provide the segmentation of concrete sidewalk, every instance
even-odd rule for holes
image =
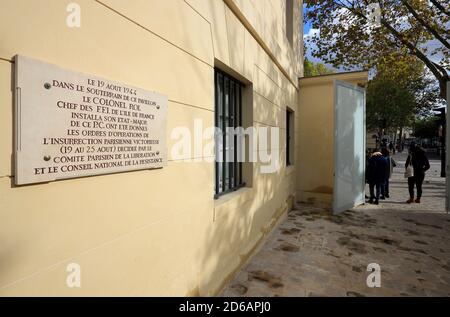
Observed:
[[[382,202],[378,206],[366,204],[337,216],[330,215],[330,211],[307,205],[298,205],[295,210],[290,212],[286,221],[279,226],[261,249],[227,287],[223,292],[222,296],[450,296],[450,216],[444,212],[445,180],[440,177],[440,161],[432,161],[424,183],[424,192],[421,204],[405,204],[408,197],[407,183],[403,176],[406,154],[401,154],[394,157],[398,164],[391,181],[391,198]],[[370,263],[378,263],[381,268],[381,288],[369,288],[366,283],[368,274],[366,266]]]

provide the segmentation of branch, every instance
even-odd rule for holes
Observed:
[[[401,0],[403,4],[407,7],[408,11],[412,14],[421,25],[433,35],[434,35],[436,39],[440,41],[443,45],[449,49],[450,49],[450,43],[445,40],[441,35],[426,22],[420,16],[409,3],[405,0]]]
[[[393,27],[383,19],[381,19],[381,24],[385,27],[403,44],[410,50],[412,54],[413,54],[425,63],[425,64],[435,76],[439,81],[441,81],[448,77],[447,72],[441,66],[437,67],[437,65],[427,58],[428,57],[407,40]]]
[[[430,0],[440,11],[450,17],[450,12],[445,9],[437,0]]]
[[[442,66],[434,62],[433,63],[437,69],[438,68],[444,75],[444,79],[445,77],[448,81],[449,77],[447,73],[447,70]]]
[[[380,20],[381,24],[396,38],[411,51],[411,53],[417,57],[428,67],[435,77],[439,80],[441,88],[441,92],[445,92],[445,82],[449,77],[446,71],[442,71],[441,67],[436,67],[436,65],[422,52],[414,45],[404,38],[400,32],[393,27],[382,17]],[[357,16],[363,19],[367,20],[367,17],[363,13],[359,12],[353,8],[350,8],[346,6],[341,4],[340,7],[348,10]]]

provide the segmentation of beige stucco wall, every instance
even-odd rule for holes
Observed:
[[[297,2],[295,13],[294,49],[290,46],[284,34],[284,1],[260,0],[173,0],[169,1],[151,0],[77,0],[81,7],[81,28],[68,28],[65,23],[67,1],[53,0],[34,1],[18,0],[0,0],[0,296],[19,295],[62,295],[67,296],[90,295],[215,295],[232,275],[246,260],[292,204],[295,187],[295,166],[285,168],[285,106],[293,108],[298,122],[297,77],[301,72],[301,1]],[[168,95],[169,103],[167,130],[169,153],[168,165],[162,169],[131,172],[73,179],[19,187],[14,186],[13,145],[13,56],[20,54],[52,63],[62,67],[122,82]],[[214,67],[219,65],[248,83],[253,103],[243,105],[252,114],[254,126],[280,126],[280,154],[282,165],[278,173],[261,175],[258,162],[253,165],[252,185],[214,201],[213,194],[214,164],[205,162],[190,163],[174,160],[170,155],[170,131],[177,126],[189,126],[192,130],[195,118],[202,119],[205,126],[214,124]],[[67,264],[73,262],[81,264],[81,288],[66,287]]]
[[[297,150],[296,169],[297,176],[296,185],[297,199],[301,202],[313,203],[319,205],[331,207],[334,182],[334,101],[334,82],[337,80],[344,81],[351,84],[364,86],[368,79],[368,74],[366,71],[356,72],[342,73],[306,78],[300,78],[299,83],[300,92],[299,93],[298,122],[297,126],[300,127],[296,135],[298,148]]]

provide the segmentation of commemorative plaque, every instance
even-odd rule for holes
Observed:
[[[15,98],[15,114],[16,120],[15,143],[16,150],[15,161],[15,181],[17,185],[45,182],[62,179],[142,169],[160,168],[167,164],[166,132],[167,106],[168,101],[167,96],[121,83],[64,69],[54,65],[18,55],[15,59],[16,75]]]

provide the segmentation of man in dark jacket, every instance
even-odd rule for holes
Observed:
[[[387,161],[383,157],[381,153],[376,149],[373,153],[368,162],[368,167],[366,172],[367,174],[367,178],[369,185],[370,192],[370,196],[369,203],[374,203],[378,205],[382,189],[387,177]],[[377,191],[374,193],[374,189]]]
[[[416,203],[420,203],[420,201],[422,194],[422,185],[425,177],[425,173],[430,167],[429,161],[425,152],[425,151],[414,143],[411,143],[410,148],[410,154],[407,159],[405,166],[405,169],[411,164],[413,168],[413,176],[408,178],[408,186],[410,198],[407,201],[408,204],[414,202],[414,185],[416,186],[417,192],[417,197],[415,201]]]

